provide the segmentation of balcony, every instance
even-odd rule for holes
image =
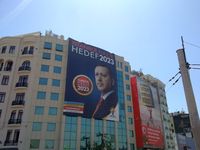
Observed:
[[[11,71],[12,69],[12,67],[6,67],[5,66],[4,71]]]
[[[30,51],[24,50],[22,53],[22,55],[30,55],[28,54],[32,55],[33,54],[33,50],[28,50]]]
[[[17,146],[18,142],[19,141],[11,140],[7,140],[4,142],[4,146]]]
[[[20,119],[9,119],[8,124],[21,124],[22,120]]]
[[[19,67],[18,71],[31,71],[31,67],[29,66],[23,66]]]
[[[28,83],[26,82],[18,82],[17,84],[16,82],[16,87],[28,87]]]
[[[12,105],[24,105],[25,103],[25,101],[23,100],[14,100],[13,102],[12,100]]]

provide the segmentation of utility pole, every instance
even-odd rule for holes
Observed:
[[[191,82],[190,77],[188,70],[189,69],[189,65],[186,60],[185,50],[184,47],[183,39],[181,36],[182,44],[183,48],[176,51],[178,56],[180,71],[181,73],[184,90],[187,103],[189,114],[191,126],[194,139],[196,148],[196,150],[200,150],[200,139],[199,141],[200,135],[200,124],[198,112],[197,108],[193,91]]]

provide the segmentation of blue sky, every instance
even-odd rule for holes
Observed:
[[[181,35],[184,38],[186,51],[187,59],[190,64],[200,64],[200,21],[199,17],[200,11],[200,1],[198,0],[138,0],[13,0],[12,3],[7,0],[0,0],[0,37],[17,35],[39,31],[44,34],[46,30],[50,30],[59,35],[64,35],[66,38],[71,37],[79,41],[87,43],[101,48],[124,57],[126,61],[130,62],[132,69],[139,71],[141,69],[144,74],[150,74],[159,79],[166,84],[166,94],[170,113],[171,112],[185,110],[187,113],[187,107],[181,78],[176,85],[172,86],[172,82],[168,82],[179,70],[179,68],[176,50],[182,47],[181,42]],[[200,70],[190,69],[190,74],[197,105],[200,113]],[[198,46],[190,45],[193,44]]]

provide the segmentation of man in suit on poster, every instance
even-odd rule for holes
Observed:
[[[101,96],[97,104],[92,116],[94,117],[92,118],[101,119],[111,118],[114,120],[116,114],[117,100],[116,91],[115,93],[113,86],[114,88],[115,83],[114,79],[112,76],[111,70],[106,66],[104,65],[97,65],[95,68],[95,78],[97,89],[101,92]]]

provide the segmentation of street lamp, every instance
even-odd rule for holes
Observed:
[[[106,139],[106,134],[102,133],[98,133],[97,136],[98,138],[100,135],[101,139],[101,148],[103,148],[103,150],[107,150],[105,141]]]
[[[85,149],[88,150],[90,150],[90,144],[88,142],[90,138],[85,136],[83,136],[81,140],[82,141],[86,140],[85,141],[85,145],[86,145]]]

